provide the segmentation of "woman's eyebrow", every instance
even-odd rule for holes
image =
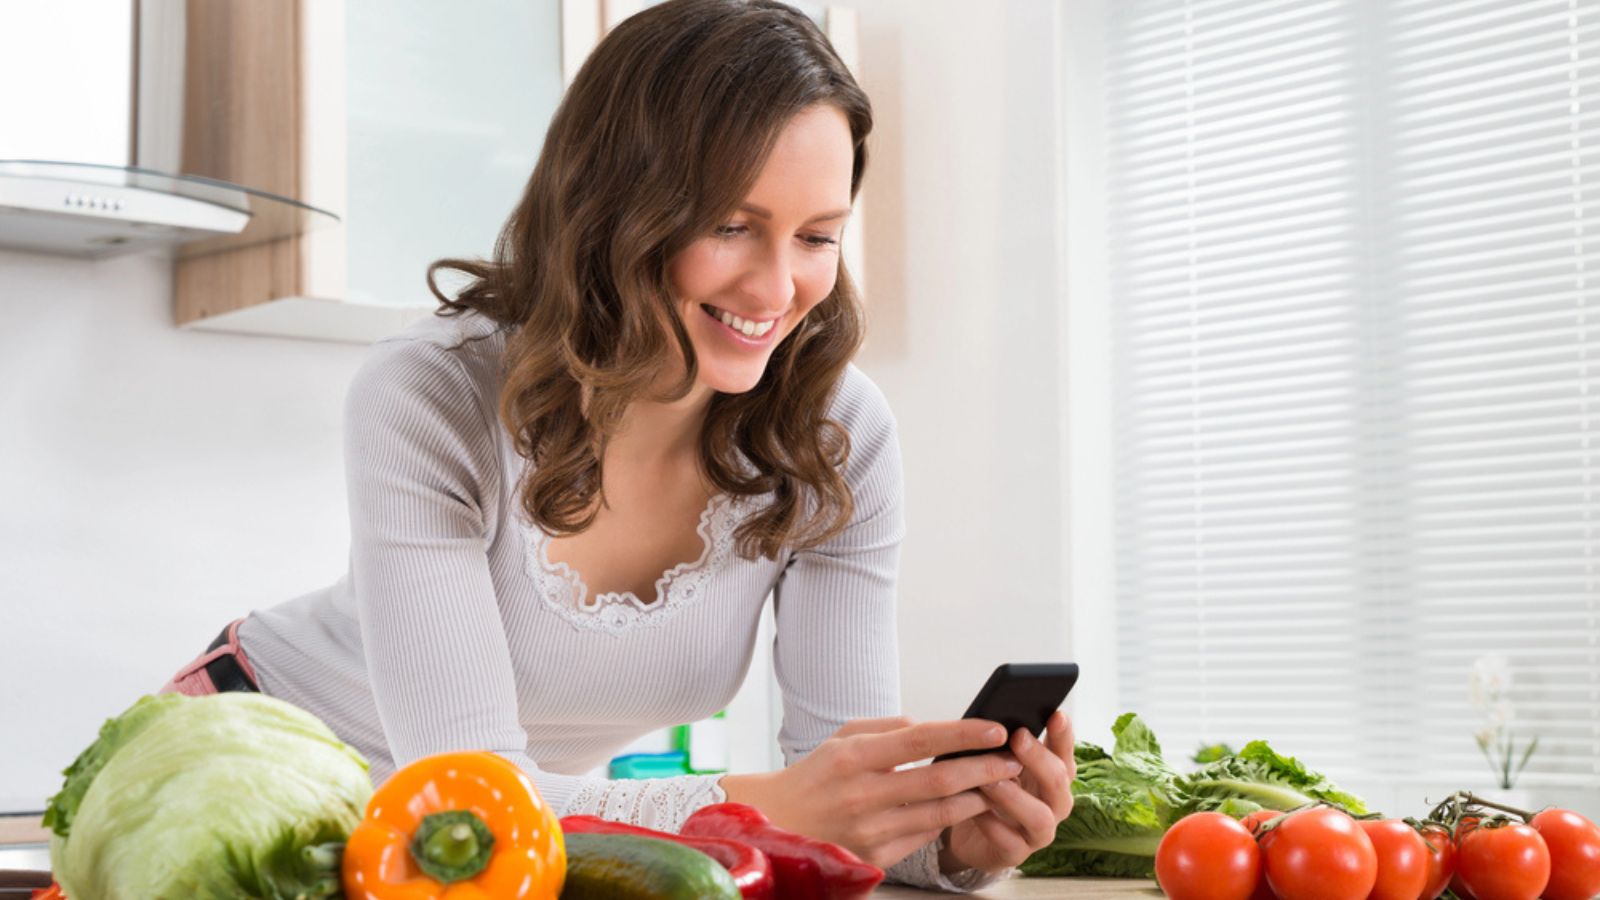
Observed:
[[[842,218],[849,215],[851,210],[847,208],[819,214],[808,219],[805,224],[810,224]],[[769,219],[773,216],[770,211],[763,207],[749,203],[743,203],[739,209],[753,214],[763,219]]]

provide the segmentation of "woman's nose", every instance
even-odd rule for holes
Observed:
[[[785,250],[768,248],[746,276],[744,287],[747,293],[761,302],[763,309],[775,315],[790,305],[795,297],[794,267]]]

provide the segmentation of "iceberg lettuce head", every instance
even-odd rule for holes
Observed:
[[[192,698],[174,694],[145,697],[103,727],[99,737],[65,772],[66,784],[50,801],[44,824],[52,830],[51,859],[55,876],[68,897],[101,900],[165,900],[169,898],[331,898],[339,895],[339,860],[344,840],[361,819],[372,790],[366,762],[314,716],[286,702],[254,693],[228,693]]]

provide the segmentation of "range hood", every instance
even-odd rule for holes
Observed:
[[[336,215],[288,198],[198,176],[175,175],[136,167],[30,160],[0,160],[0,247],[88,258],[97,258],[156,248],[169,248],[182,258],[271,241],[339,222]]]
[[[95,258],[160,247],[183,259],[273,241],[339,222],[336,216],[292,197],[306,193],[298,160],[280,151],[264,128],[294,129],[295,121],[260,120],[255,110],[218,101],[216,85],[229,77],[224,61],[229,55],[273,53],[270,34],[258,42],[240,37],[237,46],[219,44],[216,23],[242,17],[251,10],[233,0],[190,10],[187,0],[53,0],[8,11],[7,36],[0,39],[0,84],[30,85],[0,94],[0,248]],[[278,56],[254,63],[264,84],[293,66]],[[251,103],[269,100],[252,93]]]

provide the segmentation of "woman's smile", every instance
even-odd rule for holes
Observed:
[[[737,345],[753,349],[760,349],[770,347],[779,335],[781,318],[774,318],[763,321],[747,319],[708,304],[701,304],[701,309],[712,322],[712,327]]]

